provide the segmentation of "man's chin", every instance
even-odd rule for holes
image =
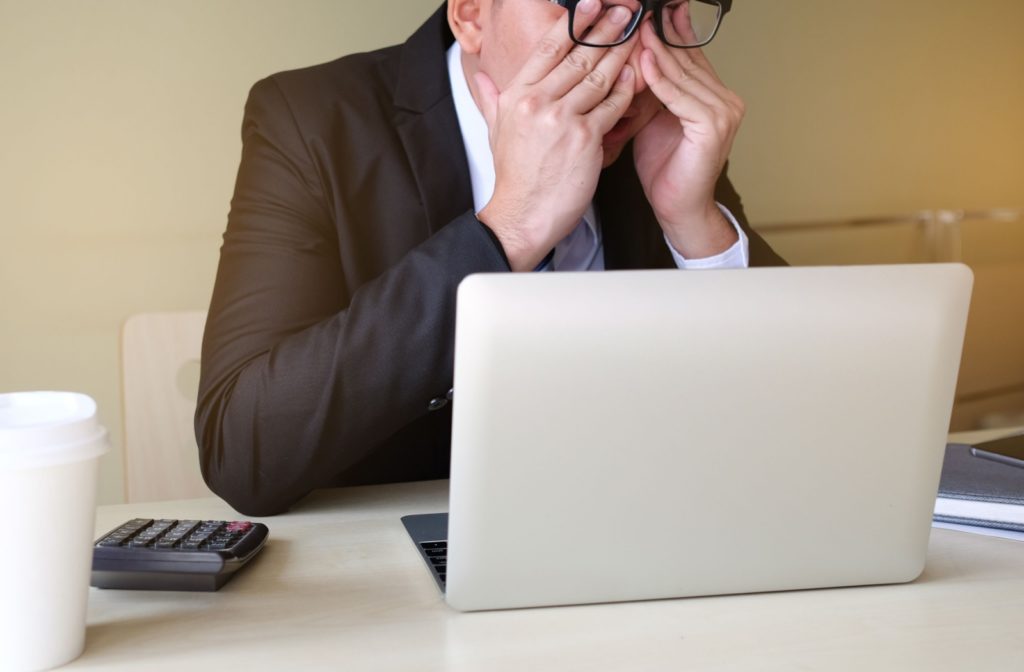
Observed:
[[[603,145],[603,157],[602,168],[607,168],[618,160],[627,143],[625,142],[619,142],[612,145]]]
[[[611,131],[604,136],[602,143],[603,154],[604,154],[602,167],[606,168],[618,160],[624,149],[634,137],[640,128],[633,117],[621,119]]]

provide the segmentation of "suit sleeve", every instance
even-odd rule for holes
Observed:
[[[728,176],[728,163],[716,186],[715,195],[716,201],[728,209],[748,237],[748,258],[750,267],[765,266],[787,266],[787,262],[773,250],[764,238],[750,226],[740,196]]]
[[[328,210],[317,163],[300,134],[281,91],[271,78],[258,83],[249,94],[243,125],[243,150],[203,343],[201,383],[195,424],[203,475],[210,488],[243,514],[260,515],[279,513],[313,489],[327,485],[381,441],[426,412],[430,398],[445,394],[452,382],[455,298],[458,283],[470,273],[509,270],[502,250],[471,211],[459,217],[403,257],[390,270],[358,287],[347,287],[339,250],[339,229]]]

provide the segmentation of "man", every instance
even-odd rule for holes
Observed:
[[[447,477],[451,416],[446,397],[453,378],[454,306],[457,283],[474,272],[728,267],[782,262],[745,224],[738,195],[721,175],[744,110],[741,101],[722,84],[700,50],[672,48],[663,43],[695,41],[688,2],[657,3],[656,23],[636,0],[621,0],[625,13],[597,0],[450,0],[403,45],[271,77],[254,85],[245,109],[242,158],[206,330],[196,428],[204,475],[211,488],[244,514],[277,514],[316,487]]]

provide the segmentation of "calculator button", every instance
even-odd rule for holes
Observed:
[[[194,542],[198,545],[203,543],[209,540],[212,535],[211,531],[204,532],[200,530],[193,533],[188,539],[189,543]]]
[[[168,536],[173,536],[178,538],[182,538],[189,534],[198,526],[200,521],[182,521],[169,531]]]

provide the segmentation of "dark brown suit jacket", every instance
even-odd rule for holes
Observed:
[[[475,218],[467,162],[450,90],[445,53],[453,40],[442,7],[403,45],[269,77],[252,87],[242,127],[243,152],[205,334],[196,429],[203,473],[210,487],[238,510],[251,516],[279,513],[316,487],[448,477],[451,407],[428,412],[430,401],[445,394],[453,381],[454,305],[457,284],[470,273],[508,271],[505,255],[488,230]],[[604,172],[597,193],[607,269],[672,267],[672,259],[638,181],[628,148],[621,161]],[[717,197],[748,230],[752,264],[782,263],[763,240],[747,227],[738,195],[723,177]]]

